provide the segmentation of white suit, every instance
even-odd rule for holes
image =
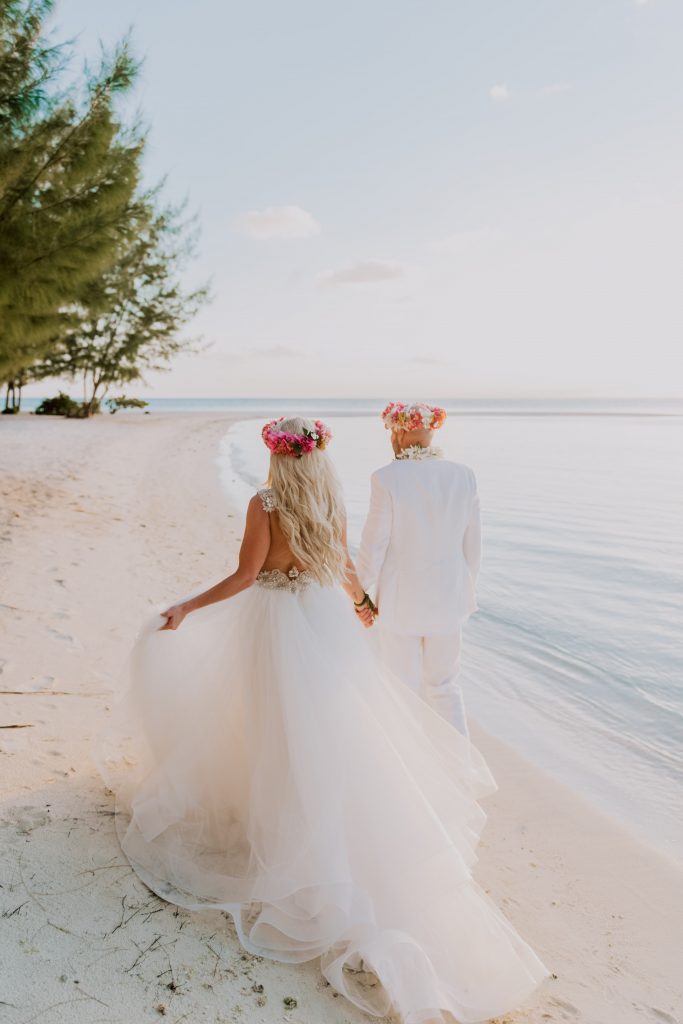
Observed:
[[[378,631],[383,658],[399,677],[463,733],[468,732],[459,680],[462,624],[477,607],[476,586],[481,556],[480,508],[475,475],[470,467],[438,457],[397,459],[372,474],[370,508],[363,530],[357,568],[362,585],[379,607]]]

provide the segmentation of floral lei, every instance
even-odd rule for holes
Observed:
[[[315,449],[324,450],[332,437],[332,433],[326,425],[320,420],[313,421],[315,429],[311,431],[305,428],[302,434],[298,434],[277,429],[277,425],[284,420],[284,416],[267,423],[262,430],[262,438],[271,453],[299,458]]]
[[[433,446],[428,446],[424,447],[417,445],[413,445],[405,448],[395,455],[395,459],[400,460],[419,460],[433,458],[439,458],[443,457],[443,449]]]

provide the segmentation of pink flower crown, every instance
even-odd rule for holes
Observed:
[[[390,402],[382,412],[381,416],[386,429],[396,429],[415,430],[419,429],[434,430],[439,429],[443,424],[447,415],[445,409],[423,403],[413,403],[409,404],[398,402]]]
[[[332,437],[332,433],[326,425],[320,420],[313,421],[315,429],[311,431],[305,429],[301,435],[287,431],[278,430],[277,425],[283,421],[284,416],[266,423],[262,430],[262,438],[271,453],[299,458],[317,448],[321,450],[325,449]]]

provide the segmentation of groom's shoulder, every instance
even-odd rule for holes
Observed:
[[[471,483],[476,484],[476,477],[473,469],[469,464],[452,460],[444,459],[441,464],[451,467],[449,471],[451,472],[453,476],[459,479],[465,479]]]
[[[475,473],[471,466],[463,462],[444,458],[434,461],[435,473],[441,481],[441,485],[445,485],[460,494],[464,490],[468,492],[476,491],[477,485]]]
[[[393,460],[377,469],[371,474],[371,481],[377,483],[386,485],[393,478],[397,464],[397,460]]]
[[[467,464],[444,458],[419,461],[420,472],[427,472],[443,478],[445,476],[457,481],[467,480],[475,484],[475,477],[473,469]],[[394,459],[375,470],[371,475],[371,481],[389,488],[393,481],[403,479],[405,466],[416,464]]]
[[[471,466],[464,462],[457,461],[450,459],[442,459],[441,462],[455,468],[456,471],[468,476],[474,472]]]

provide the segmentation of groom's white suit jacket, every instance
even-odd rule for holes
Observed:
[[[380,608],[380,622],[383,628],[399,634],[423,636],[453,634],[477,607],[476,585],[481,555],[480,507],[475,475],[471,467],[437,457],[413,459],[397,459],[376,471],[371,478],[370,508],[363,530],[357,566],[360,582]]]

